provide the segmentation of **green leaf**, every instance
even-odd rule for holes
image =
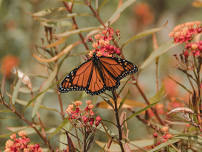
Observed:
[[[0,134],[0,138],[7,138],[13,133],[8,133],[6,134]]]
[[[173,144],[181,140],[179,139],[172,139],[168,140],[168,141],[161,144],[157,146],[151,150],[147,151],[150,152],[156,152],[169,145],[172,144]]]
[[[67,37],[71,35],[76,34],[83,32],[86,32],[97,29],[100,29],[100,27],[86,27],[88,28],[83,28],[75,30],[69,31],[62,33],[54,35],[59,38],[63,37]]]
[[[52,85],[48,88],[38,94],[32,99],[29,101],[28,102],[25,107],[24,112],[28,106],[33,102],[40,96],[45,93],[49,91],[48,90],[55,84]]]
[[[64,7],[59,7],[57,8],[51,8],[47,9],[37,12],[33,13],[32,16],[35,17],[40,17],[49,15],[53,13],[53,12],[57,12],[66,11],[66,8]]]
[[[59,114],[59,111],[58,110],[54,108],[50,108],[43,105],[39,105],[41,106],[38,108],[44,109],[50,111],[58,112]],[[16,98],[16,103],[20,104],[21,105],[26,106],[28,102],[23,100],[17,99]]]
[[[15,104],[15,101],[18,95],[19,89],[21,85],[22,81],[22,79],[18,79],[18,80],[15,87],[14,86],[14,90],[12,96],[12,104]]]
[[[124,2],[112,15],[105,24],[106,25],[108,25],[108,23],[112,24],[113,23],[118,19],[123,11],[137,0],[128,0]]]
[[[145,68],[146,66],[150,65],[152,61],[156,59],[158,57],[162,55],[172,48],[173,48],[179,45],[180,44],[176,44],[172,42],[174,41],[168,41],[168,42],[162,45],[156,50],[154,50],[151,54],[144,62],[140,67],[141,70]]]
[[[52,72],[49,77],[43,84],[41,87],[40,91],[42,92],[48,89],[51,85],[53,81],[54,80],[58,70],[57,64],[56,66]],[[32,117],[34,117],[39,108],[43,98],[45,94],[43,94],[39,96],[36,100],[36,102],[33,109],[32,113]]]
[[[30,127],[26,126],[19,126],[17,127],[7,127],[7,129],[13,132],[25,131],[27,135],[34,134],[36,133],[34,129]],[[37,128],[39,128],[39,126],[34,126]]]
[[[141,149],[141,151],[144,147],[152,145],[154,143],[153,139],[143,139],[139,140],[136,140],[128,142],[129,147],[132,151],[139,150]],[[117,143],[113,142],[112,143],[109,149],[106,148],[107,143],[106,142],[102,142],[97,140],[95,141],[98,146],[105,149],[106,151],[115,152],[121,152],[120,147]]]
[[[55,21],[47,20],[43,21],[39,20],[41,21],[41,25],[49,27],[68,27],[72,26],[72,23],[69,21],[64,20],[60,21]]]
[[[128,92],[122,99],[118,108],[120,110],[126,100],[128,95],[129,95],[129,90]]]
[[[69,122],[68,119],[64,119],[60,125],[56,128],[54,129],[56,130],[52,130],[51,135],[52,136],[53,136],[59,132],[60,132],[61,129]]]
[[[109,0],[103,0],[101,4],[99,6],[97,10],[98,10],[98,12],[102,9]]]
[[[38,91],[40,89],[35,87],[36,88],[31,88],[33,89],[31,90],[26,87],[21,87],[20,89],[19,87],[19,92],[23,93],[27,93],[30,94],[32,90],[33,93],[34,92]]]
[[[144,111],[145,111],[153,106],[159,102],[161,100],[158,101],[153,103],[149,105],[144,108],[139,110],[139,111],[136,112],[131,115],[125,120],[124,120],[123,124],[126,120],[127,121],[132,118],[138,115]]]
[[[152,103],[159,102],[157,101],[161,100],[162,97],[164,97],[166,92],[165,93],[165,89],[163,85],[158,92],[152,97],[149,99],[149,102]]]
[[[11,113],[13,112],[7,109],[3,109],[5,110],[0,110],[0,113]]]
[[[65,134],[61,134],[59,137],[59,150],[62,151],[67,148],[67,147],[68,146],[63,143],[67,143],[67,138]],[[61,141],[61,142],[60,143],[60,141]]]
[[[123,43],[121,47],[122,49],[124,47],[133,41],[136,40],[143,38],[154,33],[161,31],[167,24],[167,21],[162,27],[150,29],[148,30],[146,30],[133,36]]]

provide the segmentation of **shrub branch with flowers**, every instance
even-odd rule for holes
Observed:
[[[118,5],[116,9],[112,14],[108,14],[108,20],[101,19],[101,11],[106,2],[86,0],[80,1],[69,0],[60,2],[61,7],[53,8],[39,11],[32,14],[33,20],[40,23],[44,30],[41,44],[35,44],[34,50],[32,55],[35,60],[35,64],[42,65],[38,68],[39,74],[26,74],[19,65],[19,61],[15,56],[9,55],[4,58],[1,63],[1,70],[2,76],[0,97],[0,101],[3,114],[9,112],[22,122],[23,126],[3,126],[10,131],[0,136],[3,140],[3,147],[0,148],[7,152],[21,152],[62,151],[66,152],[109,151],[118,151],[122,152],[141,151],[165,151],[169,152],[178,151],[190,151],[194,152],[202,150],[202,122],[201,118],[202,106],[201,100],[202,81],[201,83],[202,43],[201,37],[202,29],[202,21],[197,21],[189,22],[176,26],[168,36],[172,39],[170,42],[159,45],[157,32],[162,31],[167,24],[163,26],[143,31],[143,27],[153,23],[154,17],[153,13],[148,4],[142,3],[136,4],[135,0],[118,1]],[[66,94],[61,94],[58,90],[60,83],[66,72],[70,71],[78,65],[70,63],[72,58],[77,57],[83,61],[81,63],[90,58],[96,53],[98,57],[103,56],[127,59],[126,46],[138,39],[152,35],[152,42],[154,50],[146,59],[139,61],[141,63],[138,74],[131,75],[121,80],[121,85],[116,89],[104,92],[99,95],[91,96],[83,92],[69,92]],[[114,23],[118,22],[124,10],[134,4],[134,12],[136,13],[138,22],[137,27],[140,33],[129,38],[124,42],[120,42],[123,31],[118,30],[113,27]],[[179,47],[181,44],[181,51],[173,54],[174,69],[164,77],[159,77],[161,72],[159,66],[163,54],[171,49]],[[154,62],[156,63],[155,70],[155,85],[149,84],[156,92],[150,97],[141,79],[143,71]],[[93,17],[97,21],[96,26],[91,26],[89,21],[84,28],[78,21],[76,17],[84,18],[84,16],[89,18]],[[58,28],[56,25],[65,20],[64,18],[68,18],[68,28]],[[83,14],[77,9],[81,6],[88,10],[88,14]],[[174,74],[175,69],[184,74],[179,77]],[[52,115],[44,115],[45,111]],[[58,17],[56,20],[54,16]],[[137,136],[138,138],[132,139]]]

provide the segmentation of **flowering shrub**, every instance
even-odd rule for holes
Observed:
[[[5,41],[16,38],[16,42],[33,48],[31,53],[34,60],[29,59],[28,64],[19,65],[19,58],[13,55],[7,55],[1,60],[0,102],[0,141],[0,149],[6,152],[38,152],[42,151],[59,152],[118,151],[122,152],[141,151],[153,152],[158,151],[167,152],[182,151],[197,152],[201,150],[202,140],[202,103],[201,99],[202,81],[201,77],[202,21],[191,21],[177,25],[178,17],[190,13],[181,5],[176,12],[168,10],[168,2],[172,7],[176,1],[158,1],[138,2],[131,0],[108,1],[104,0],[82,0],[50,1],[43,6],[37,6],[43,1],[31,0],[25,4],[17,2],[7,3],[11,5],[19,5],[21,9],[1,9],[7,11],[19,10],[11,15],[4,15],[10,17],[3,26],[0,21],[0,27],[5,27],[8,35],[0,39],[2,46]],[[23,9],[23,15],[30,17],[28,12],[39,10],[31,14],[34,22],[39,23],[41,29],[35,31],[35,27],[29,27],[31,23],[21,26],[32,31],[24,33],[31,38],[20,35],[21,31],[18,20],[12,19],[12,15]],[[169,33],[158,34],[168,26],[178,25]],[[30,128],[30,133],[38,141],[35,145],[24,131]],[[102,90],[99,95],[84,93],[91,86],[92,91]],[[61,94],[59,90],[60,86],[67,88],[67,94]],[[180,46],[181,50],[175,54],[170,50]],[[61,80],[68,71],[73,71],[61,82]],[[166,19],[168,22],[159,27],[156,26]],[[50,3],[54,3],[57,7],[48,9]],[[31,43],[27,45],[22,37],[29,39]],[[133,75],[137,63],[139,65],[137,74]],[[172,40],[163,43],[164,38]],[[132,10],[124,11],[131,5]],[[1,7],[8,4],[3,1]],[[20,22],[26,16],[20,16]],[[182,20],[191,20],[184,16]],[[161,56],[169,51],[171,52],[163,57]],[[130,25],[135,20],[136,26]],[[195,13],[201,16],[196,8]],[[170,11],[172,15],[165,16]],[[11,136],[5,130],[12,132]],[[201,3],[197,1],[197,8]],[[27,19],[20,24],[27,23]],[[32,10],[26,11],[32,6]],[[44,6],[46,10],[40,10]],[[113,4],[117,4],[115,9]],[[37,37],[39,32],[41,37]],[[168,59],[172,58],[172,63]],[[101,62],[96,63],[97,59]],[[86,85],[83,85],[84,80]]]

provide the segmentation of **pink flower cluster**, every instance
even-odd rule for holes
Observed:
[[[75,120],[79,122],[80,122],[80,124],[87,127],[91,127],[95,126],[96,127],[100,124],[101,120],[102,120],[100,116],[97,116],[95,119],[95,115],[93,111],[94,105],[93,105],[91,100],[87,100],[86,102],[87,106],[83,109],[82,109],[79,107],[83,104],[82,103],[81,101],[75,101],[73,104],[69,105],[67,109],[66,110],[67,115],[68,113],[69,119],[69,120],[73,121]]]
[[[182,24],[179,25],[175,27],[171,33],[170,32],[169,36],[174,38],[174,42],[177,43],[184,43],[188,42],[193,39],[194,35],[201,33],[202,33],[202,23],[199,21],[195,21],[193,22],[189,22]]]
[[[92,37],[88,39],[90,43],[91,41],[92,43],[93,50],[91,52],[90,50],[89,56],[92,57],[93,53],[96,53],[98,57],[99,56],[112,56],[114,54],[120,55],[121,53],[120,48],[117,48],[115,45],[111,44],[111,43],[114,38],[114,36],[120,37],[120,33],[117,29],[117,31],[115,31],[111,28],[108,27],[108,28],[104,30],[100,33],[95,35],[94,38],[94,40]]]
[[[10,139],[6,141],[5,148],[5,152],[42,152],[42,149],[41,149],[39,144],[30,144],[30,139],[27,137],[25,132],[24,131],[20,131],[18,134],[19,137],[18,138],[16,134],[12,134],[10,137]]]
[[[202,54],[202,40],[198,41],[200,42],[187,43],[185,48],[187,49],[184,51],[184,56],[187,57],[189,56],[189,52],[190,52],[195,56],[199,56],[200,54],[201,52]]]
[[[169,36],[174,38],[174,42],[177,43],[184,43],[186,44],[185,49],[183,53],[183,54],[186,58],[191,54],[197,57],[198,55],[199,57],[202,51],[202,41],[195,42],[191,42],[196,35],[202,33],[202,23],[199,21],[195,21],[193,22],[189,22],[182,24],[179,25],[175,27],[173,31],[169,34]]]

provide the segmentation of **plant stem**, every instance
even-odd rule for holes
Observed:
[[[87,134],[85,126],[84,128],[84,136],[83,141],[84,139],[83,144],[83,152],[87,152],[87,148],[86,150],[87,144]]]
[[[86,49],[86,50],[90,50],[89,49],[82,34],[80,33],[79,32],[79,36],[82,41],[83,44]],[[69,13],[72,13],[72,7],[69,7],[68,2],[67,4],[64,0],[63,3],[66,9]],[[75,29],[78,29],[78,27],[75,17],[72,17],[72,21],[74,25]]]
[[[60,107],[60,114],[63,120],[65,119],[64,114],[63,105],[61,97],[61,93],[60,95],[59,91],[56,91],[57,94]],[[58,83],[59,84],[58,76],[57,78],[56,76],[56,80]],[[57,89],[59,87],[57,84]]]
[[[117,124],[117,128],[119,133],[119,144],[122,152],[124,152],[124,150],[123,145],[121,141],[122,141],[122,131],[120,122],[119,118],[119,114],[117,102],[117,95],[115,90],[112,91],[114,103],[114,110]]]
[[[146,96],[142,90],[137,82],[135,84],[138,90],[142,96],[145,101],[147,105],[150,105],[150,103]],[[155,108],[151,107],[151,109],[154,114],[156,118],[160,123],[162,125],[164,125],[164,122],[162,121]],[[133,81],[134,80],[134,76],[132,76]]]
[[[100,25],[101,23],[104,28],[106,27],[104,23],[100,17],[97,11],[94,11],[96,10],[92,7],[91,2],[90,4],[87,0],[86,3],[92,12],[95,17],[96,19],[97,17],[97,19],[100,23]]]
[[[158,93],[159,87],[159,80],[158,82],[159,78],[159,73],[158,69],[159,65],[159,57],[157,57],[156,60],[155,65],[156,63],[156,90]],[[157,50],[158,46],[156,35],[154,32],[153,37],[153,46],[154,50]]]

